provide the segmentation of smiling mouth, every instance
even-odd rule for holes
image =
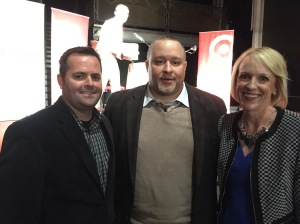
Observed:
[[[249,98],[254,99],[259,97],[259,95],[257,94],[251,94],[245,93],[243,94],[245,98]]]
[[[98,92],[93,92],[83,91],[85,92],[81,92],[81,94],[92,95],[96,94]]]

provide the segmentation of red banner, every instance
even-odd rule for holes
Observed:
[[[59,72],[59,59],[63,52],[72,47],[83,46],[88,46],[88,30],[89,18],[84,16],[53,8],[52,9],[51,34],[51,99],[52,105],[61,94],[61,90],[57,82],[57,75]]]
[[[230,85],[231,79],[232,59],[234,30],[226,30],[224,31],[202,32],[199,33],[199,48],[198,65],[197,86],[198,88],[211,93],[220,97],[224,100],[228,112],[230,112]]]

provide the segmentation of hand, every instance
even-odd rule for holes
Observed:
[[[121,57],[122,60],[127,60],[131,61],[131,57],[127,56],[125,56],[122,52]]]
[[[91,39],[90,44],[93,49],[96,49],[97,47],[98,41],[94,40],[92,40]]]

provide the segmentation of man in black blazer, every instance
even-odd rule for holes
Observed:
[[[149,84],[132,89],[113,93],[108,100],[104,113],[109,119],[113,128],[116,156],[115,201],[117,223],[203,223],[207,224],[216,223],[217,200],[216,195],[216,173],[219,142],[217,127],[219,117],[226,112],[225,104],[220,98],[186,84],[184,80],[187,62],[184,48],[179,41],[170,36],[162,36],[151,44],[147,54],[146,67],[149,74]],[[172,106],[168,109],[164,109],[167,104]]]
[[[60,59],[60,73],[57,78],[62,91],[62,95],[55,104],[21,120],[15,122],[9,126],[5,133],[0,157],[0,223],[6,224],[23,223],[29,224],[40,223],[73,223],[114,223],[113,186],[115,166],[111,126],[107,118],[96,110],[95,106],[99,100],[102,92],[101,73],[101,64],[99,56],[95,50],[89,47],[76,47],[66,51]]]

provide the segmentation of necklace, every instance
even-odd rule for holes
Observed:
[[[250,148],[254,146],[257,139],[265,133],[268,132],[268,127],[271,120],[273,116],[274,112],[273,110],[271,115],[264,126],[261,129],[261,130],[256,133],[252,135],[247,134],[246,129],[245,131],[243,119],[242,117],[241,122],[239,126],[238,127],[239,138],[242,140],[244,140],[245,144]]]

